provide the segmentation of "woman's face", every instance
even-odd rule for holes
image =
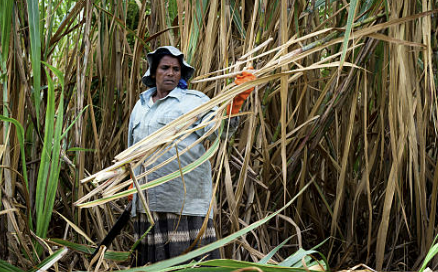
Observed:
[[[157,91],[162,92],[169,92],[173,90],[178,84],[181,77],[181,66],[178,59],[172,56],[166,55],[160,61],[156,70],[155,75],[155,79],[156,83]]]

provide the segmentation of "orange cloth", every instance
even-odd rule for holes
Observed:
[[[250,88],[236,96],[233,101],[231,111],[230,110],[231,105],[228,105],[227,112],[229,114],[237,114],[240,110],[244,102],[248,97],[254,89],[254,87]],[[235,80],[234,82],[238,85],[239,85],[246,82],[252,81],[256,79],[255,75],[249,72],[245,71],[244,71],[239,75],[237,75]]]
[[[128,201],[132,201],[133,197],[133,194],[131,194],[127,196]],[[131,184],[128,189],[132,189],[133,188],[133,184]]]

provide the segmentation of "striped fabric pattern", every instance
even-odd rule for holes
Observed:
[[[155,225],[146,237],[141,241],[137,247],[136,252],[133,262],[133,266],[141,266],[171,258],[181,255],[194,241],[199,232],[205,217],[195,216],[181,216],[173,213],[157,212],[153,212],[153,216],[155,221]],[[145,213],[138,213],[134,220],[134,237],[137,241],[150,226]],[[201,247],[210,243],[216,241],[216,233],[214,228],[212,219],[209,219],[206,230],[201,238],[193,249]],[[221,258],[218,250],[213,250],[204,260]],[[198,260],[206,256],[200,256]]]

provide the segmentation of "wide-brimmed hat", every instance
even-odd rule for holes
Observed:
[[[164,46],[158,48],[152,52],[147,54],[147,58],[149,66],[145,74],[143,75],[142,80],[143,84],[149,87],[155,87],[156,85],[155,78],[152,78],[151,71],[151,67],[153,66],[153,62],[156,60],[156,56],[161,55],[171,55],[175,57],[180,59],[182,64],[181,71],[181,78],[187,81],[191,78],[194,73],[195,69],[187,63],[184,59],[184,55],[181,51],[176,48],[172,46]]]

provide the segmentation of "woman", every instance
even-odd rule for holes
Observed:
[[[155,225],[147,237],[142,240],[137,248],[137,254],[135,266],[141,266],[177,256],[187,250],[194,241],[201,227],[206,216],[208,216],[208,224],[203,236],[197,244],[197,248],[217,240],[211,214],[207,214],[212,196],[212,179],[210,162],[206,161],[195,169],[184,175],[184,182],[180,177],[145,191],[149,207],[154,217]],[[194,68],[184,61],[184,56],[177,48],[170,46],[164,46],[147,55],[149,68],[143,77],[142,82],[151,89],[140,94],[140,99],[136,104],[130,116],[128,136],[128,146],[132,145],[184,114],[210,100],[205,94],[194,90],[187,90],[187,82],[194,73]],[[151,181],[179,170],[179,163],[183,167],[193,162],[206,152],[202,143],[196,145],[185,153],[180,156],[179,160],[174,160],[147,176],[147,180]],[[143,205],[137,199],[137,195],[133,196],[132,215],[134,219],[134,239],[139,239],[149,227]],[[178,143],[177,147],[180,152],[201,137],[208,129],[196,131]],[[154,167],[176,154],[176,149],[170,149],[149,167]],[[208,255],[207,259],[220,258],[219,253],[217,249]],[[238,123],[237,118],[231,118],[230,126],[232,130],[236,128]],[[135,170],[137,175],[146,170],[140,167]],[[210,118],[207,113],[204,118]],[[194,126],[200,123],[200,119]]]

